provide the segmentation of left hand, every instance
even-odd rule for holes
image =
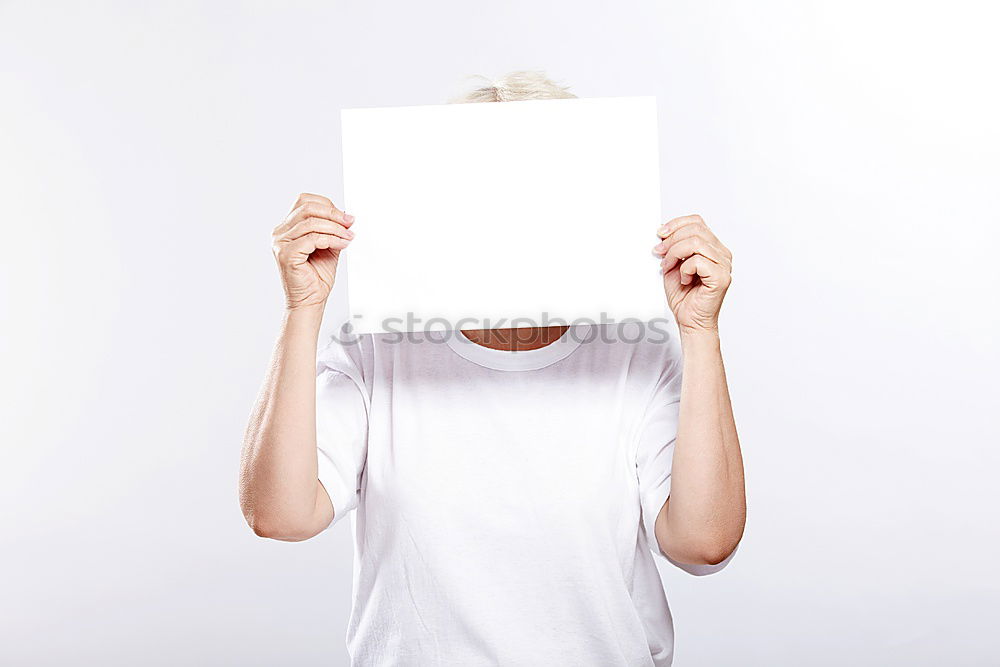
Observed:
[[[719,312],[726,292],[731,282],[732,254],[719,240],[698,215],[689,215],[670,220],[658,230],[658,236],[663,240],[653,248],[653,253],[661,259],[664,288],[668,302],[682,333],[705,331],[717,332]]]

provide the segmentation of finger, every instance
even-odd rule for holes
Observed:
[[[328,219],[339,223],[345,226],[350,226],[355,219],[341,210],[331,203],[323,203],[311,201],[307,201],[302,204],[292,212],[291,217],[297,220],[303,219],[307,217],[316,217]]]
[[[700,266],[707,261],[700,255],[695,255],[685,260],[680,266],[678,271],[681,285],[688,285],[692,283],[695,276],[700,275],[699,271],[706,274],[704,268]]]
[[[678,240],[693,235],[700,235],[704,237],[721,248],[724,248],[723,244],[709,227],[702,221],[695,220],[676,227],[668,228],[667,226],[661,227],[658,232],[661,242],[665,242],[676,239]]]
[[[281,236],[297,223],[305,218],[312,217],[324,218],[348,227],[354,222],[353,216],[345,213],[332,204],[325,204],[311,201],[307,201],[294,209],[286,218],[284,222],[274,229],[273,236]]]
[[[704,221],[700,215],[688,215],[675,218],[662,225],[658,230],[657,235],[664,239],[679,229],[689,225],[696,224],[705,225]]]
[[[654,249],[654,255],[665,260],[673,260],[668,264],[671,268],[681,261],[694,254],[699,254],[714,262],[719,264],[728,271],[732,271],[732,254],[721,244],[715,243],[701,235],[692,235],[685,239],[677,240],[671,239],[666,242],[668,246],[666,250],[662,251]],[[683,241],[683,244],[678,247],[676,253],[671,253],[670,249]]]
[[[704,243],[705,252],[701,253],[731,269],[732,253],[713,235],[704,227],[695,224],[691,224],[676,231],[668,238],[662,241],[653,248],[653,254],[660,257],[665,257],[670,248],[679,242],[694,238],[699,239]]]
[[[694,236],[672,243],[663,255],[663,260],[661,264],[667,272],[680,262],[696,254],[700,255],[716,263],[722,263],[717,249],[700,236]]]
[[[342,250],[347,247],[350,241],[334,235],[315,232],[311,232],[294,240],[278,244],[277,256],[279,261],[283,264],[297,265],[306,262],[311,254],[317,250],[322,249]]]
[[[706,244],[716,248],[719,254],[724,256],[727,252],[718,240],[706,227],[695,224],[690,224],[676,230],[668,237],[660,241],[653,249],[654,254],[662,256],[674,243],[694,237],[701,238]]]
[[[707,243],[716,247],[725,254],[724,247],[721,242],[704,223],[698,222],[691,222],[664,233],[666,236],[661,236],[659,242],[656,247],[656,251],[665,251],[672,243],[695,236],[703,238]]]
[[[308,202],[313,202],[328,206],[333,206],[333,202],[325,196],[311,193],[300,193],[292,209],[294,209]]]
[[[289,241],[299,238],[310,232],[317,232],[334,235],[349,240],[354,239],[355,233],[351,230],[338,223],[332,222],[323,218],[309,217],[297,223],[284,234],[280,238],[280,240]]]
[[[729,273],[718,264],[713,262],[701,255],[694,255],[683,262],[678,269],[679,280],[682,285],[689,285],[693,283],[696,276],[708,287],[726,287],[731,279]]]
[[[668,247],[662,244],[668,241],[681,239],[696,234],[704,237],[714,246],[718,249],[720,255],[731,263],[733,256],[731,251],[719,239],[699,215],[691,215],[674,219],[659,228],[658,232],[661,242],[662,248],[653,249],[655,254],[662,254],[661,249]]]

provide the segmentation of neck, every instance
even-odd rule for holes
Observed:
[[[520,351],[537,349],[553,343],[565,334],[569,326],[552,326],[550,327],[518,328],[467,330],[463,330],[462,334],[471,341],[475,343],[491,349],[510,351]]]

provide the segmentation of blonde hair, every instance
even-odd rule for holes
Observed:
[[[500,102],[548,99],[558,99],[577,98],[566,86],[561,86],[546,76],[544,72],[523,70],[511,72],[497,79],[478,75],[472,78],[482,79],[487,85],[477,88],[448,101],[452,103],[467,103]]]

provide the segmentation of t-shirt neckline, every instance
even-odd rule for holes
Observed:
[[[536,349],[511,351],[493,349],[478,344],[470,340],[459,330],[450,331],[446,338],[447,344],[458,355],[478,365],[495,370],[511,371],[536,370],[546,367],[564,359],[574,352],[582,343],[573,332],[573,327],[569,327],[560,338],[547,345]]]

